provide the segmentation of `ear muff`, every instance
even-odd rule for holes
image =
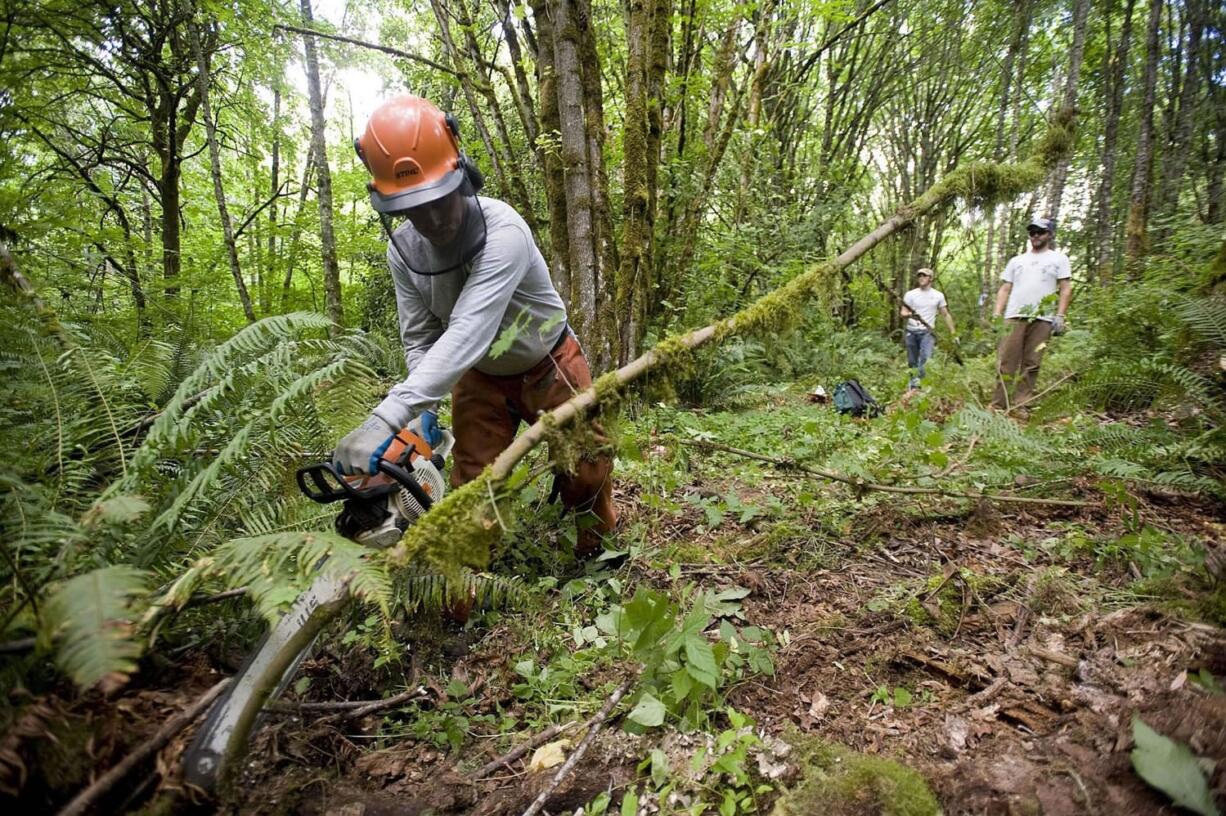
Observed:
[[[457,141],[458,141],[460,137],[459,126],[458,122],[454,115],[449,112],[444,114],[445,123]]]
[[[484,176],[474,162],[462,152],[460,155],[460,166],[464,171],[466,179],[474,195],[484,187]]]
[[[459,154],[459,166],[462,170],[473,194],[478,192],[484,187],[484,176],[473,161],[461,150]],[[460,134],[458,121],[452,113],[448,112],[444,114],[445,123],[458,143],[460,138]]]
[[[361,145],[360,137],[354,137],[353,142],[353,146],[356,154],[362,163],[367,169],[369,172],[370,168]]]

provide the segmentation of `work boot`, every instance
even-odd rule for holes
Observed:
[[[609,548],[613,534],[602,532],[599,522],[592,524],[581,516],[577,520],[577,541],[575,549],[576,560],[582,565],[586,565],[589,570],[605,568],[615,570],[621,567],[627,560],[629,554],[621,552],[599,561],[597,561]]]

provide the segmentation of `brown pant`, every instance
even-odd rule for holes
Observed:
[[[539,414],[557,407],[592,384],[590,369],[579,344],[568,329],[566,337],[545,359],[523,374],[508,376],[493,376],[471,369],[457,383],[452,394],[452,422],[456,439],[453,455],[452,485],[457,487],[475,478],[512,442],[521,421],[535,422]],[[592,513],[594,523],[580,523],[577,554],[587,557],[601,550],[601,534],[615,530],[617,516],[612,499],[612,461],[608,455],[579,459],[575,473],[558,473],[558,483],[562,505],[579,513]],[[592,423],[599,444],[607,443],[599,424]]]
[[[1001,409],[1022,405],[1029,400],[1039,373],[1042,355],[1051,334],[1051,325],[1049,321],[1014,318],[1006,321],[1012,328],[1001,340],[998,350],[998,375],[992,405]],[[1008,395],[1008,385],[1016,383],[1012,399]]]

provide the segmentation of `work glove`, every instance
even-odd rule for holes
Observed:
[[[960,347],[961,343],[961,339],[959,335],[955,334],[950,338],[955,346]]]
[[[333,466],[341,473],[346,475],[373,474],[378,473],[378,460],[388,448],[394,436],[395,430],[376,414],[372,414],[357,428],[341,439],[333,454]]]
[[[436,413],[432,411],[425,411],[420,415],[421,421],[422,436],[430,447],[434,448],[441,444],[443,440],[442,432],[438,423],[438,418]]]
[[[1063,334],[1067,329],[1066,320],[1064,315],[1056,315],[1051,319],[1052,329],[1052,334],[1058,336]]]

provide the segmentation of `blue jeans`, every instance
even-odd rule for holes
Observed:
[[[917,380],[925,375],[925,364],[932,356],[935,346],[935,338],[932,331],[905,331],[905,342],[909,368],[917,370],[917,376],[912,377],[912,385],[917,384]]]

